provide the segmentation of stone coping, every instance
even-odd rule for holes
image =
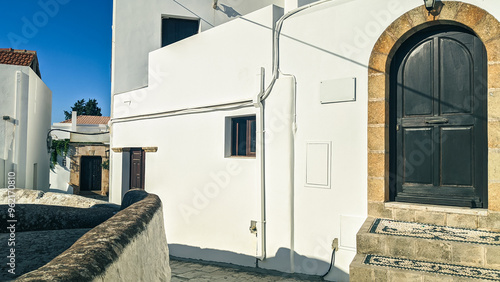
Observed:
[[[40,268],[25,274],[18,278],[17,281],[90,281],[103,275],[108,267],[119,258],[128,244],[139,234],[145,230],[148,224],[156,213],[161,211],[161,202],[158,196],[149,194],[146,198],[129,206],[98,226],[92,229],[79,239],[74,245],[45,265]]]
[[[118,208],[118,205],[112,204],[108,202],[70,194],[46,192],[38,190],[22,189],[14,189],[0,188],[0,204],[9,204],[9,196],[14,197],[16,204],[31,204],[50,205],[83,208],[87,208],[96,205],[106,205],[112,207]]]
[[[107,206],[95,205],[89,208],[81,208],[62,206],[31,204],[16,204],[15,209],[14,218],[10,217],[8,212],[9,206],[5,204],[0,205],[0,233],[10,233],[10,230],[6,228],[12,223],[7,220],[16,220],[15,225],[15,232],[54,230],[70,229],[93,228],[112,217],[118,210]]]

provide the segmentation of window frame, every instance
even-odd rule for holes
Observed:
[[[255,151],[252,152],[252,123],[255,123],[255,131],[254,135],[256,144],[256,117],[257,116],[253,115],[248,116],[230,117],[230,152],[229,157],[250,158],[256,158],[256,145],[255,147]],[[240,137],[240,133],[239,129],[241,124],[245,123],[245,143],[244,154],[239,154],[239,148],[241,147],[239,137]]]
[[[200,33],[201,29],[201,23],[200,18],[194,17],[186,17],[174,15],[162,15],[160,21],[160,48],[162,48],[170,45],[182,40],[178,40],[169,44],[163,45],[164,23],[163,25],[164,20],[172,19],[181,20],[197,21],[198,27],[197,32],[191,36],[195,35]],[[184,38],[185,39],[189,37]]]

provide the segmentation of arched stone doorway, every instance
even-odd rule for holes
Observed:
[[[384,211],[384,202],[390,201],[390,127],[389,109],[390,101],[390,71],[391,63],[396,52],[406,40],[420,31],[430,27],[442,25],[461,26],[475,34],[485,44],[487,55],[487,117],[488,123],[487,136],[488,152],[487,177],[488,181],[485,185],[488,196],[488,209],[494,211],[500,211],[500,168],[500,136],[500,23],[491,15],[478,7],[465,3],[452,1],[443,1],[443,8],[438,16],[429,15],[423,6],[419,6],[403,15],[391,24],[382,34],[375,45],[370,57],[368,89],[369,95],[368,118],[368,215],[380,216]]]
[[[471,207],[487,207],[487,190],[485,186],[487,182],[487,147],[486,128],[487,124],[486,93],[486,50],[480,39],[470,30],[454,25],[443,24],[430,27],[420,31],[408,38],[397,51],[392,60],[390,72],[389,117],[389,166],[390,200],[406,202]]]

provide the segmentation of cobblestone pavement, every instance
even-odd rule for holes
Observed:
[[[298,275],[293,275],[274,271],[255,268],[238,266],[230,264],[215,263],[171,257],[170,260],[170,265],[172,272],[172,282],[189,281],[203,282],[212,281],[262,281],[266,282],[275,281],[323,281],[320,276]]]

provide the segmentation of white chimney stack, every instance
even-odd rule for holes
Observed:
[[[77,111],[72,111],[72,122],[71,131],[76,132],[77,130]]]

